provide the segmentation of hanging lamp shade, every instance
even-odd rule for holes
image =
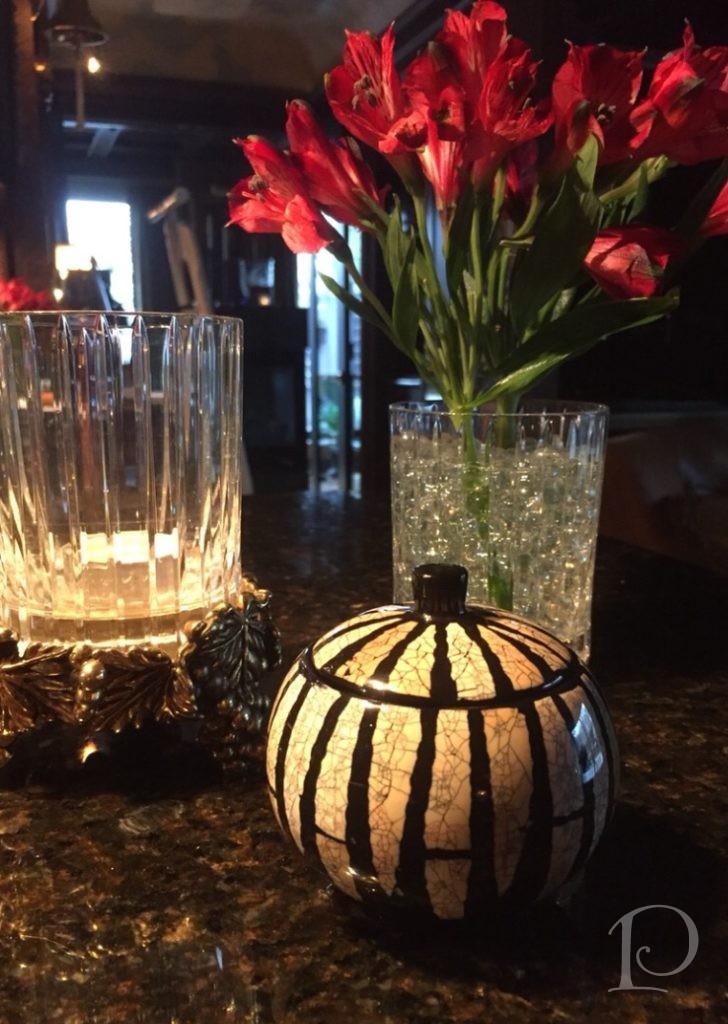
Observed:
[[[109,37],[89,9],[87,0],[59,0],[54,13],[50,19],[48,28],[51,35],[57,42],[77,47],[97,46],[106,42]]]

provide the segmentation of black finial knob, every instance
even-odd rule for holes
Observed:
[[[418,614],[445,616],[454,617],[464,614],[466,610],[465,603],[467,590],[468,576],[467,570],[460,565],[434,563],[419,565],[414,569],[412,580],[415,609]]]

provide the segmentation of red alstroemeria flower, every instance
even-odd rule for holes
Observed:
[[[230,223],[236,223],[245,230],[256,233],[281,233],[285,242],[294,253],[315,253],[335,240],[336,234],[307,194],[303,175],[294,165],[289,157],[260,137],[251,136],[244,140],[236,140],[243,150],[255,173],[237,183],[229,196]]]
[[[529,52],[522,42],[507,35],[505,10],[498,4],[480,0],[469,16],[449,10],[442,31],[423,53],[410,64],[405,75],[403,89],[412,112],[394,125],[390,133],[396,144],[417,150],[423,172],[435,191],[437,206],[441,212],[453,207],[476,162],[473,179],[480,188],[486,185],[510,148],[546,130],[548,123],[539,124],[544,108],[532,108],[528,95],[533,87],[536,64],[531,62]],[[380,147],[386,151],[396,152],[388,138]]]
[[[666,230],[641,226],[608,229],[599,233],[585,259],[585,267],[600,287],[610,296],[621,299],[651,296],[658,290],[663,273],[671,257],[684,252],[685,244],[678,236]]]
[[[645,100],[633,112],[633,122],[637,132],[638,158],[663,155],[679,163],[691,164],[728,155],[728,47],[720,46],[701,48],[696,46],[691,24],[686,23],[682,48],[666,56],[657,66]]]
[[[460,139],[466,130],[466,98],[450,59],[450,54],[437,42],[431,42],[426,49],[411,62],[405,73],[403,88],[411,114],[397,122],[393,129],[409,121],[413,124],[420,122],[424,132],[424,121],[428,115],[433,116],[441,127],[442,138]]]
[[[449,139],[443,136],[440,124],[433,117],[428,117],[426,124],[426,143],[418,153],[423,173],[432,186],[437,208],[441,212],[450,211],[458,201],[463,186],[463,163],[464,143],[462,139]]]
[[[504,50],[508,41],[506,22],[506,12],[502,6],[489,0],[477,0],[469,15],[453,10],[447,10],[443,28],[435,39],[448,51],[460,85],[473,108],[477,105],[485,76],[491,65]],[[526,45],[511,39],[511,54],[515,55],[517,48],[524,49]]]
[[[512,149],[545,133],[552,123],[552,117],[547,100],[533,105],[530,96],[534,85],[538,64],[530,59],[530,52],[526,50],[512,57],[508,49],[492,64],[486,75],[478,105],[478,132],[473,143],[472,154],[473,159],[472,180],[477,189],[487,186],[506,155]]]
[[[416,111],[396,124],[390,133],[392,142],[386,141],[383,146],[385,152],[388,145],[410,148],[417,156],[422,173],[432,186],[437,209],[442,213],[449,210],[456,204],[461,192],[465,176],[464,172],[465,142],[463,137],[449,137],[436,116],[429,112]]]
[[[606,45],[577,46],[570,44],[567,59],[555,75],[552,86],[552,103],[556,129],[555,164],[560,170],[569,165],[591,134],[595,134],[600,144],[600,164],[609,164],[623,160],[633,155],[630,146],[636,132],[630,118],[641,85],[643,51],[622,51]]]
[[[35,291],[20,278],[12,278],[5,280],[0,280],[0,309],[8,311],[24,311],[54,309],[57,305],[48,291]]]
[[[355,137],[376,149],[389,132],[393,124],[407,113],[400,80],[394,64],[394,33],[391,25],[380,39],[368,32],[347,32],[342,64],[333,69],[325,78],[326,95],[334,116]]]
[[[706,237],[728,234],[728,182],[723,187],[710,209],[706,218],[699,232],[701,236]]]
[[[308,193],[325,211],[340,222],[367,229],[362,222],[371,219],[372,213],[366,199],[381,206],[384,195],[377,190],[372,170],[362,160],[357,144],[352,139],[336,142],[329,139],[316,119],[309,105],[300,99],[288,103],[286,129],[292,155],[303,172]]]
[[[385,153],[396,153],[405,148],[416,152],[424,175],[432,185],[437,208],[441,212],[449,211],[458,200],[465,175],[464,159],[466,132],[465,98],[454,77],[446,55],[435,42],[408,67],[405,82],[405,92],[412,111],[393,125],[387,138],[380,145]]]

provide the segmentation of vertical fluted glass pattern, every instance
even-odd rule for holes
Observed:
[[[149,640],[175,652],[184,624],[235,594],[240,583],[242,406],[242,323],[235,319],[168,314],[22,313],[0,315],[0,618],[28,640],[128,644]]]

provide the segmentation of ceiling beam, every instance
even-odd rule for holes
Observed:
[[[209,130],[243,135],[251,132],[274,133],[281,131],[285,117],[286,92],[258,87],[106,74],[89,77],[86,82],[86,110],[88,123],[120,128],[141,129],[152,124],[203,126]],[[74,77],[72,71],[58,70],[53,75],[56,108],[65,122],[74,119]]]
[[[117,140],[123,131],[123,128],[117,127],[106,126],[95,130],[88,148],[87,155],[90,158],[106,159],[110,154]]]

